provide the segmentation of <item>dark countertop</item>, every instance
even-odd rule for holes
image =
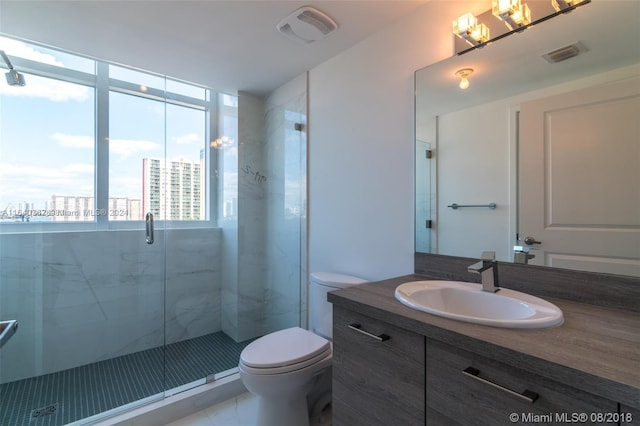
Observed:
[[[394,292],[397,286],[407,281],[433,279],[423,275],[408,275],[401,277],[364,284],[328,293],[328,300],[333,304],[478,354],[557,381],[632,407],[640,408],[640,314],[547,297],[543,298],[556,305],[563,311],[565,323],[560,327],[544,329],[513,329],[493,327],[451,320],[411,309],[395,299]]]

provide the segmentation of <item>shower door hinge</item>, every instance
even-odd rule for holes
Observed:
[[[295,130],[298,131],[303,131],[304,129],[304,124],[300,123],[295,123],[294,126]]]
[[[425,151],[426,155],[427,160],[428,159],[432,159],[433,157],[433,151],[431,150],[427,150]]]
[[[426,220],[426,227],[427,229],[431,229],[432,227],[432,220]]]

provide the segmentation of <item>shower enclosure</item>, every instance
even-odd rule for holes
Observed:
[[[268,332],[305,323],[305,293],[306,117],[306,76],[302,76],[265,99],[244,95],[217,93],[208,88],[1,36],[0,45],[25,80],[25,87],[0,85],[0,319],[17,321],[17,331],[0,346],[0,425],[88,424],[140,404],[155,401],[235,372],[240,351],[249,341]]]
[[[432,232],[432,223],[435,219],[432,207],[435,205],[434,194],[431,187],[433,178],[435,171],[432,165],[432,158],[433,148],[431,143],[416,139],[415,164],[416,199],[415,202],[415,227],[416,231],[415,242],[415,250],[421,252],[431,252],[433,242],[435,238]]]

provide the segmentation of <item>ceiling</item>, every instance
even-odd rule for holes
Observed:
[[[1,0],[0,5],[0,32],[97,58],[149,70],[226,91],[240,90],[263,96],[300,74],[315,67],[425,4],[428,0],[382,0],[248,1],[244,0],[224,1],[217,0],[95,1],[84,0],[68,1],[21,1]],[[277,32],[276,24],[299,7],[311,5],[319,9],[333,18],[338,24],[338,30],[321,40],[304,45],[286,38]]]
[[[521,33],[516,33],[485,47],[431,65],[416,73],[417,97],[416,101],[417,119],[428,120],[432,117],[556,84],[566,83],[579,78],[635,64],[640,61],[640,3],[636,0],[630,1],[596,0],[569,13],[557,16],[528,29]],[[552,65],[543,59],[541,55],[578,42],[586,48],[579,56]],[[474,72],[469,79],[471,85],[468,90],[459,90],[455,72],[463,68],[472,68]]]

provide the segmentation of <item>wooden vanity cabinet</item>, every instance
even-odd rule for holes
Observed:
[[[425,337],[334,305],[333,312],[333,377],[332,422],[333,426],[354,426],[425,425]]]
[[[637,408],[629,407],[544,376],[537,375],[504,360],[499,353],[493,354],[490,343],[481,354],[450,345],[335,305],[333,311],[333,381],[332,418],[334,426],[388,426],[392,425],[465,426],[492,426],[522,424],[598,424],[615,425],[640,424],[640,413]]]
[[[427,338],[426,347],[427,424],[431,426],[444,425],[472,425],[555,424],[577,423],[582,424],[601,424],[590,416],[586,422],[581,422],[580,414],[591,416],[591,413],[618,413],[618,404],[614,402],[485,357]]]
[[[633,425],[640,425],[640,408],[631,407],[621,403],[620,408],[620,426]],[[640,400],[640,393],[638,396]]]

